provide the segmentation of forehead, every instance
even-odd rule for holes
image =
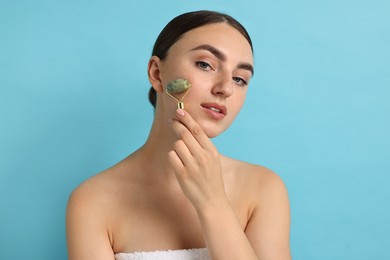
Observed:
[[[215,23],[202,26],[191,30],[182,35],[182,36],[176,43],[171,46],[172,52],[185,52],[200,45],[207,44],[217,48],[230,58],[240,58],[240,61],[244,61],[249,63],[253,63],[253,55],[251,47],[248,41],[237,29],[226,23]]]

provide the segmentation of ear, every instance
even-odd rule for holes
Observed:
[[[156,56],[152,56],[149,61],[148,66],[148,77],[150,82],[152,86],[155,90],[157,92],[161,92],[163,91],[163,87],[161,78],[160,73],[160,66],[161,62],[160,58]]]

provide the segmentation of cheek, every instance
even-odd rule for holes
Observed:
[[[202,81],[198,78],[194,78],[195,75],[191,75],[193,76],[188,77],[188,79],[192,85],[187,95],[186,95],[184,100],[186,100],[189,102],[199,102],[204,101],[204,100],[207,95],[208,90],[209,92],[209,88],[207,82],[203,80]]]
[[[239,111],[242,107],[244,104],[246,97],[246,90],[242,91],[238,91],[233,99],[231,99],[232,105],[233,106]]]

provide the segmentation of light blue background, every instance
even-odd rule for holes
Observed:
[[[284,180],[289,190],[292,212],[291,244],[293,257],[300,260],[333,259],[389,259],[390,231],[390,176],[390,0],[261,1],[257,0],[223,1],[127,1],[123,0],[73,1],[9,1],[1,0],[0,5],[0,259],[67,259],[65,242],[64,215],[68,195],[80,182],[112,165],[142,145],[147,136],[153,115],[147,96],[149,85],[146,75],[147,62],[156,36],[170,19],[182,12],[203,9],[210,9],[230,13],[245,25],[253,38],[255,53],[256,73],[250,87],[246,104],[233,126],[214,141],[222,153],[239,159],[267,166],[277,172]]]

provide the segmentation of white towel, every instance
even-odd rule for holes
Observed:
[[[187,249],[177,250],[157,251],[145,252],[123,253],[119,253],[115,254],[115,259],[118,260],[211,260],[210,256],[209,256],[207,248],[201,248],[197,249]]]

